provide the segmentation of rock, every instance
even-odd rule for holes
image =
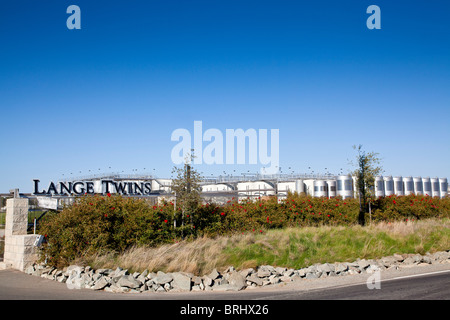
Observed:
[[[422,262],[429,264],[433,263],[432,262],[432,259],[428,256],[423,256],[422,258]]]
[[[148,289],[147,285],[144,283],[143,284],[140,288],[139,291],[142,292],[149,290]]]
[[[101,290],[105,288],[105,287],[109,285],[108,281],[103,277],[101,277],[94,285],[92,289],[97,290]]]
[[[77,269],[75,269],[70,272],[68,277],[66,281],[66,284],[69,289],[79,289],[84,287],[84,279],[82,279],[81,275],[82,274],[77,272]]]
[[[366,272],[370,274],[374,273],[378,271],[380,271],[380,269],[377,265],[373,264],[369,265],[366,269]]]
[[[307,268],[301,268],[303,269],[299,269],[298,272],[299,277],[303,277],[301,278],[305,277],[307,272],[306,273]]]
[[[212,269],[214,270],[208,275],[209,278],[213,280],[217,279],[220,275],[220,274],[216,269]]]
[[[165,292],[166,291],[164,287],[162,286],[157,286],[156,290],[154,291],[159,292]]]
[[[239,291],[246,288],[246,280],[244,276],[237,272],[232,272],[229,278],[228,279],[229,285],[235,288],[236,291]]]
[[[203,290],[199,285],[195,285],[191,287],[193,288],[190,290],[194,292],[197,291],[202,291]]]
[[[158,275],[154,272],[151,272],[147,274],[146,277],[147,280],[153,279]]]
[[[337,263],[339,264],[335,265],[335,272],[338,273],[344,272],[348,270],[348,265],[344,263]]]
[[[99,273],[95,273],[92,277],[92,280],[95,282],[104,277],[103,275]]]
[[[283,273],[281,274],[286,277],[290,277],[294,275],[294,271],[293,269],[289,269],[287,270]]]
[[[392,256],[388,257],[381,258],[379,261],[382,262],[380,263],[386,267],[390,267],[394,265],[398,262],[398,260]]]
[[[332,271],[334,271],[334,267],[331,267],[333,266],[327,263],[323,263],[325,264],[321,264],[317,266],[317,270],[320,272],[324,273],[328,273]]]
[[[196,285],[200,285],[202,282],[202,278],[197,276],[195,276],[190,280],[192,281],[194,286]]]
[[[208,276],[203,276],[203,283],[206,287],[210,287],[212,286],[214,282],[213,279],[212,279]]]
[[[255,274],[253,274],[249,276],[246,279],[246,280],[256,284],[257,286],[261,286],[263,284],[263,280]]]
[[[443,252],[437,252],[431,255],[435,260],[441,262],[450,258],[450,256],[449,252],[445,252],[445,251]]]
[[[280,282],[280,277],[277,275],[271,275],[269,278],[270,285],[271,284],[275,284]]]
[[[256,271],[252,268],[248,268],[246,269],[240,271],[240,272],[243,277],[248,277],[246,276],[250,275]]]
[[[172,284],[171,282],[172,287],[176,290],[186,291],[190,291],[191,289],[191,278],[188,276],[184,274],[177,272],[171,274],[173,279]]]
[[[305,278],[308,279],[316,279],[319,277],[315,274],[317,273],[307,272]]]
[[[271,284],[271,281],[267,279],[268,280],[263,280],[263,282],[262,286],[266,286]]]
[[[415,264],[416,260],[412,257],[407,257],[402,263],[405,265],[410,265]]]
[[[95,273],[98,274],[103,274],[107,273],[108,270],[111,270],[112,273],[112,270],[111,269],[107,269],[101,268],[103,269],[99,269],[95,270]]]
[[[161,271],[158,271],[156,277],[153,279],[156,284],[163,285],[172,281],[173,279],[172,275],[171,274],[167,274]]]
[[[84,270],[85,269],[81,266],[75,265],[69,265],[71,266],[67,267],[66,273],[70,274],[71,273],[75,272],[81,274]]]
[[[128,271],[127,269],[117,268],[118,270],[115,271],[115,273],[114,277],[121,277],[125,275],[128,275]]]
[[[292,281],[291,277],[287,276],[283,276],[279,278],[280,281],[285,282],[290,282]]]
[[[395,254],[391,257],[394,259],[398,262],[402,262],[404,259],[404,257],[403,256],[398,254]]]
[[[275,269],[277,273],[277,274],[282,275],[287,271],[287,268],[277,267]]]
[[[257,272],[257,276],[260,278],[269,277],[271,275],[271,271],[269,269],[262,267],[260,267]]]
[[[236,271],[234,267],[233,266],[229,266],[225,271],[225,273],[230,273]]]
[[[42,269],[35,269],[33,273],[31,274],[34,276],[41,276],[42,272]]]
[[[30,275],[34,273],[35,270],[34,265],[31,265],[27,267],[24,272]]]
[[[143,278],[147,277],[148,273],[149,273],[147,269],[145,269],[141,274],[141,276],[145,277]]]
[[[121,287],[126,287],[132,289],[139,288],[142,284],[141,282],[137,280],[131,275],[124,275],[117,281],[117,285]]]
[[[359,261],[358,259],[357,264],[360,270],[364,270],[370,265],[368,261],[364,259],[360,260]]]
[[[223,284],[227,284],[229,283],[227,279],[223,277],[219,278],[218,277],[215,281],[214,279],[214,286],[220,285]]]
[[[142,274],[141,274],[135,279],[137,280],[141,282],[141,283],[145,283],[146,281],[146,276],[145,276]]]
[[[172,287],[170,283],[168,282],[164,284],[164,287],[165,291],[168,291],[172,289]]]
[[[312,265],[312,266],[307,267],[305,271],[306,275],[308,273],[316,273],[318,270],[316,265]]]
[[[425,255],[413,254],[395,255],[374,260],[358,259],[354,262],[317,264],[297,270],[280,267],[274,267],[267,265],[260,266],[256,271],[252,268],[237,271],[233,267],[229,267],[227,272],[222,275],[215,269],[208,275],[201,277],[186,272],[165,273],[161,271],[149,273],[146,269],[142,274],[136,272],[130,275],[127,270],[119,267],[114,270],[110,269],[103,269],[93,270],[90,266],[85,267],[76,265],[71,265],[63,270],[59,270],[41,263],[27,266],[24,272],[33,275],[39,276],[43,278],[65,283],[69,289],[89,288],[95,290],[103,290],[111,292],[120,292],[137,293],[149,290],[160,292],[165,292],[173,289],[183,291],[238,291],[247,288],[255,288],[263,286],[276,284],[281,282],[302,281],[302,278],[311,279],[322,278],[330,276],[342,276],[366,272],[370,274],[387,269],[397,269],[429,264],[450,263],[450,251],[443,251]]]

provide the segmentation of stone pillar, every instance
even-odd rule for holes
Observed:
[[[7,200],[6,210],[5,233],[5,237],[13,235],[26,235],[27,233],[28,215],[29,203],[28,199],[24,198],[12,198]]]
[[[38,235],[27,235],[28,217],[28,199],[20,198],[7,199],[7,205],[5,227],[5,239],[4,260],[0,268],[12,268],[24,271],[26,267],[36,261],[38,257],[36,253],[36,249],[34,243]]]

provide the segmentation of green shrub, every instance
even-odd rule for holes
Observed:
[[[141,199],[123,197],[119,195],[97,196],[85,196],[78,198],[74,204],[65,208],[62,212],[50,214],[44,218],[39,227],[38,232],[46,237],[46,242],[41,250],[42,256],[50,264],[59,266],[68,265],[75,259],[93,254],[109,252],[122,252],[128,248],[138,245],[154,246],[179,240],[183,238],[193,239],[202,236],[215,236],[249,232],[261,233],[267,230],[294,227],[329,225],[333,226],[342,225],[346,226],[357,224],[359,211],[359,199],[325,198],[317,198],[300,194],[290,194],[284,201],[275,198],[237,201],[233,199],[223,205],[211,204],[202,204],[192,212],[182,213],[180,208],[175,209],[173,203],[165,202],[159,205],[152,205]],[[411,195],[384,197],[374,200],[372,206],[372,221],[393,221],[397,220],[450,217],[450,198],[443,199]]]
[[[171,228],[173,221],[173,208],[168,205],[158,206],[150,206],[143,200],[115,195],[113,196],[85,196],[78,198],[74,204],[66,208],[59,213],[46,216],[39,226],[39,233],[45,236],[46,240],[42,250],[42,255],[48,259],[48,263],[54,265],[66,265],[76,258],[95,253],[109,251],[120,252],[133,245],[147,244],[152,245],[167,242],[173,239]]]

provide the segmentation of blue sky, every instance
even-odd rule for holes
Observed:
[[[385,173],[390,175],[450,177],[450,30],[448,1],[245,1],[167,1],[28,1],[16,0],[2,3],[0,10],[0,120],[0,193],[16,187],[25,192],[32,192],[32,179],[40,179],[43,184],[71,175],[82,176],[90,173],[125,172],[154,172],[160,177],[171,177],[171,150],[177,144],[170,139],[174,129],[184,128],[193,131],[194,120],[202,120],[204,129],[280,129],[280,165],[283,171],[316,172],[350,170],[349,160],[356,157],[351,145],[362,144],[365,150],[379,152]],[[260,165],[205,165],[198,167],[205,175],[260,170]],[[68,30],[66,8],[73,3],[81,8],[81,30]],[[366,8],[373,3],[381,8],[381,30],[368,30]]]

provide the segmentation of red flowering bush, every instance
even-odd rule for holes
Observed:
[[[415,220],[427,218],[439,218],[450,217],[450,198],[442,198],[418,195],[413,194],[406,196],[398,196],[394,195],[386,197],[381,197],[375,200],[373,204],[373,219],[376,221],[411,220],[415,219]]]
[[[175,210],[173,203],[165,202],[159,205],[152,205],[141,199],[131,198],[108,194],[107,196],[85,196],[78,198],[74,204],[57,213],[48,215],[39,225],[39,233],[45,236],[47,241],[42,248],[43,257],[47,258],[49,263],[55,265],[66,265],[76,258],[96,253],[106,252],[120,252],[134,245],[148,245],[152,246],[188,237],[225,235],[233,233],[256,232],[279,228],[327,225],[349,225],[358,223],[359,203],[358,199],[343,199],[339,197],[328,199],[290,193],[286,200],[278,200],[274,197],[269,199],[241,200],[232,199],[223,205],[211,204],[202,204],[190,212],[182,212],[180,207]],[[443,199],[412,195],[410,196],[395,196],[378,198],[372,202],[372,221],[387,221],[413,219],[450,217],[450,198]]]

